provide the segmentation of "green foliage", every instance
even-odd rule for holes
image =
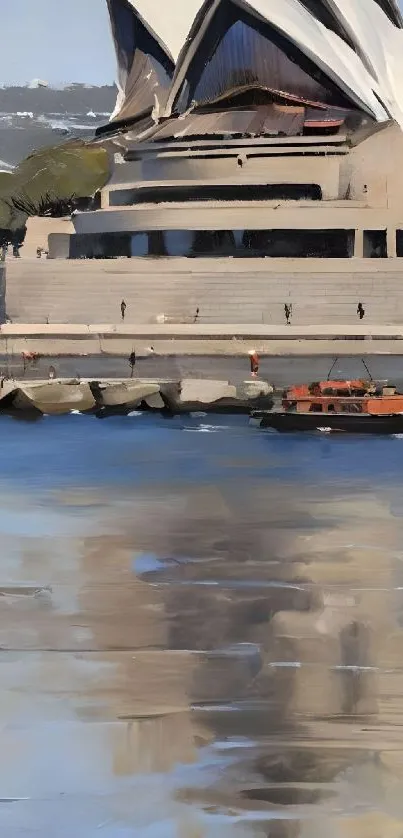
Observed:
[[[24,224],[27,216],[17,208],[22,206],[34,210],[41,207],[45,198],[49,198],[55,202],[70,199],[73,195],[77,197],[89,197],[105,185],[109,176],[109,156],[101,145],[74,140],[60,146],[41,149],[28,156],[11,174],[0,172],[0,227],[14,229]]]
[[[7,172],[0,172],[0,229],[10,227],[10,218],[11,214],[10,209],[7,204],[3,198],[3,195],[8,195],[11,188],[12,180],[12,174]]]

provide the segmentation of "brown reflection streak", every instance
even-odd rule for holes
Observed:
[[[41,702],[47,701],[45,716],[62,729],[71,724],[71,749],[92,767],[80,782],[88,795],[92,773],[106,772],[99,781],[103,795],[112,794],[107,816],[135,826],[144,791],[133,791],[130,784],[147,775],[153,802],[152,775],[160,775],[161,797],[149,806],[143,822],[151,823],[162,813],[176,821],[178,837],[210,838],[209,824],[198,815],[224,818],[222,836],[249,838],[400,838],[403,832],[401,719],[402,715],[402,600],[399,555],[403,523],[391,513],[387,494],[321,495],[312,487],[303,495],[293,486],[270,483],[197,487],[163,486],[106,496],[96,492],[86,505],[81,496],[53,496],[51,507],[73,519],[79,509],[80,525],[69,535],[18,541],[19,560],[0,590],[0,641],[5,648],[30,649],[36,656],[10,663],[5,673],[0,709],[11,726],[42,718]],[[144,553],[155,554],[161,563],[139,573],[134,561]],[[29,758],[29,735],[13,742],[20,761]],[[175,776],[178,765],[188,769]]]
[[[290,510],[290,497],[260,497],[249,489],[247,494],[207,498],[207,508],[214,508],[211,518],[205,508],[206,494],[188,499],[186,511],[172,533],[169,524],[165,533],[165,551],[178,559],[180,566],[168,575],[170,583],[165,589],[165,607],[171,627],[169,643],[214,650],[240,641],[258,644],[261,659],[231,661],[206,652],[195,670],[191,697],[195,703],[242,700],[245,708],[236,715],[213,709],[196,715],[216,737],[274,739],[270,757],[264,755],[267,748],[263,743],[245,757],[240,750],[238,761],[219,783],[223,788],[197,795],[207,805],[245,808],[245,799],[252,801],[255,809],[290,806],[323,809],[337,795],[352,767],[357,776],[372,759],[372,736],[362,736],[358,752],[351,751],[350,723],[371,729],[388,722],[382,719],[382,678],[375,668],[386,664],[390,654],[389,637],[395,631],[393,612],[388,610],[395,567],[389,551],[396,548],[396,533],[386,509],[368,495],[358,510],[320,504],[314,520],[301,500]],[[278,835],[291,836],[304,834],[296,823],[278,823]],[[250,580],[257,574],[256,588],[233,589],[230,582]],[[327,736],[334,739],[336,750],[332,757],[321,749]],[[354,818],[355,834],[364,836],[366,818]],[[196,582],[220,579],[218,587],[199,588]],[[316,788],[297,791],[295,783],[305,784],[310,777]],[[348,821],[337,826],[337,835],[350,834]],[[362,520],[369,547],[350,546],[362,542]],[[287,585],[262,590],[259,581]],[[245,775],[256,779],[257,787],[246,789]],[[283,509],[297,524],[289,531]],[[280,793],[272,787],[275,776],[283,785]],[[198,564],[186,564],[189,553],[198,557]],[[285,734],[288,748],[274,744]],[[325,782],[335,785],[331,793],[321,788]],[[382,758],[374,770],[382,777]],[[374,521],[374,532],[369,533],[368,521]],[[383,823],[387,830],[390,819],[386,814]],[[298,525],[298,517],[304,517],[304,527]],[[179,578],[185,587],[174,586]],[[186,799],[196,799],[189,791]]]

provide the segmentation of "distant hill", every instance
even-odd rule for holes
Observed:
[[[73,138],[90,139],[93,135],[96,128],[107,122],[115,104],[117,92],[115,86],[94,87],[82,84],[74,84],[62,89],[47,87],[8,87],[0,88],[0,170],[5,170],[20,163],[28,154],[45,146],[53,146]]]

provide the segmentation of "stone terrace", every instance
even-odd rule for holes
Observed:
[[[357,303],[362,302],[366,311],[365,324],[394,325],[403,323],[403,265],[399,259],[355,259],[327,261],[325,266],[323,260],[257,259],[181,259],[53,260],[23,258],[6,260],[7,278],[6,305],[7,316],[15,323],[116,323],[120,321],[120,302],[126,300],[126,323],[136,325],[156,323],[164,319],[168,323],[192,323],[196,312],[199,307],[199,322],[205,324],[258,324],[270,326],[284,324],[284,303],[293,303],[292,324],[298,326],[343,324],[350,325],[357,324]]]

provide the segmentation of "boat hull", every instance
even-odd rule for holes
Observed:
[[[403,433],[403,414],[383,415],[357,414],[327,414],[287,412],[262,412],[256,411],[252,414],[254,419],[258,421],[261,428],[270,428],[281,433],[304,432],[336,432],[362,434],[377,434],[390,435]]]

